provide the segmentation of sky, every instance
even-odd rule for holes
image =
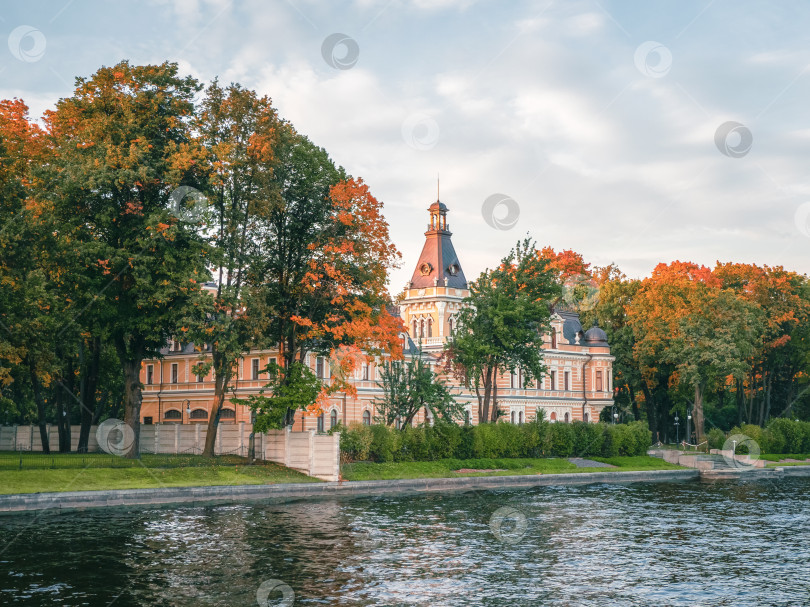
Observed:
[[[530,235],[539,245],[578,251],[593,265],[617,264],[628,277],[646,277],[659,262],[690,261],[712,266],[719,260],[782,266],[803,273],[810,273],[810,104],[809,2],[568,0],[512,2],[500,0],[358,0],[352,3],[305,0],[30,1],[0,4],[0,98],[22,97],[36,117],[73,91],[74,79],[126,59],[137,64],[172,62],[201,81],[238,82],[270,97],[280,113],[354,176],[362,177],[383,204],[392,239],[403,255],[402,267],[391,274],[391,293],[398,294],[412,274],[424,240],[429,204],[436,200],[438,175],[455,247],[468,280],[496,264],[518,240]]]

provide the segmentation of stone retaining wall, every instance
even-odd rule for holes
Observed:
[[[694,480],[700,477],[698,470],[657,470],[632,472],[604,472],[539,475],[444,478],[261,485],[168,488],[6,495],[0,495],[0,513],[50,510],[54,511],[117,506],[143,506],[173,504],[194,505],[236,503],[259,500],[286,501],[305,498],[312,499],[371,496],[385,494],[406,494],[432,492],[450,492],[486,489],[524,488],[554,485],[572,485],[602,483],[663,482]]]

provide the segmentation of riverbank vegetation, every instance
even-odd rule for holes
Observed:
[[[564,458],[466,459],[468,460],[450,459],[422,462],[393,462],[381,463],[363,462],[344,464],[340,470],[343,481],[382,480],[423,478],[447,478],[473,476],[497,476],[626,471],[662,470],[681,469],[676,465],[668,463],[659,458],[647,456],[635,456],[637,457],[593,458],[596,462],[607,463],[610,467],[580,467]]]
[[[500,423],[483,424],[475,426],[438,423],[432,426],[406,427],[399,431],[380,424],[370,425],[354,424],[341,430],[341,450],[344,461],[402,462],[407,461],[435,461],[444,459],[497,458],[590,457],[643,456],[651,444],[651,434],[644,423],[616,424],[575,422],[570,424],[548,422],[541,419],[522,424]]]
[[[249,466],[244,458],[238,458],[242,463],[229,460],[225,463],[215,464],[200,456],[179,456],[176,460],[161,456],[144,455],[132,465],[127,465],[125,458],[91,454],[66,454],[46,455],[38,454],[23,458],[23,469],[0,468],[0,494],[154,488],[197,486],[242,485],[312,482],[319,482],[317,479],[277,464],[259,462]],[[20,454],[16,453],[10,458],[20,460]],[[32,458],[40,458],[40,462],[32,462]],[[6,453],[0,460],[5,461]]]

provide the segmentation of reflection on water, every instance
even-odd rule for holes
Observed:
[[[103,510],[64,514],[51,513],[0,518],[0,605],[228,606],[257,605],[256,593],[262,583],[288,585],[295,594],[294,605],[567,605],[790,606],[810,605],[810,490],[809,480],[715,484],[679,483],[553,487],[509,491],[260,505],[134,510]],[[284,605],[279,587],[270,593],[270,604]]]

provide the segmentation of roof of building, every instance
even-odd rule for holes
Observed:
[[[584,345],[590,346],[609,347],[607,335],[595,322],[593,326],[585,332],[584,341]]]
[[[427,288],[435,286],[467,289],[468,285],[455,250],[451,240],[452,233],[446,229],[440,229],[438,225],[430,228],[425,232],[426,239],[421,253],[415,267],[410,283],[411,288]],[[428,210],[435,212],[438,209],[439,215],[445,216],[448,207],[439,201],[435,201]]]

